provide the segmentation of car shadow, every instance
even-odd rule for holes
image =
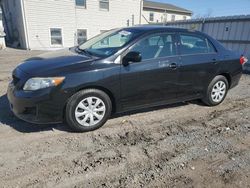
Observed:
[[[245,74],[250,75],[250,71],[248,70],[243,70],[243,74]]]
[[[46,131],[52,131],[55,129],[57,130],[70,132],[70,130],[63,124],[54,124],[40,125],[29,123],[28,123],[17,118],[14,115],[11,111],[9,105],[7,97],[7,95],[4,95],[0,97],[0,126],[8,126],[20,132],[25,133],[41,132]]]
[[[185,106],[191,104],[193,104],[201,106],[205,106],[203,102],[200,100],[192,100],[194,101],[181,102],[173,104],[161,105],[162,106],[151,107],[143,109],[135,110],[127,112],[120,113],[112,115],[113,116],[109,119],[113,119],[118,118],[124,116],[130,115],[134,115],[140,113],[144,113],[152,111],[156,111],[158,110],[174,108],[179,107]]]
[[[0,126],[8,126],[22,133],[30,133],[48,131],[58,130],[60,131],[71,132],[73,131],[64,124],[54,124],[40,125],[29,123],[26,122],[21,120],[14,116],[10,109],[7,97],[8,96],[4,95],[0,97]],[[191,104],[201,105],[202,107],[203,103],[198,100],[194,100],[196,101],[192,101],[179,103],[169,105],[165,105],[154,107],[144,109],[140,110],[136,110],[128,112],[121,113],[113,115],[110,119],[113,119],[118,118],[123,116],[132,115],[140,113],[142,113],[164,109],[174,108],[183,106]]]

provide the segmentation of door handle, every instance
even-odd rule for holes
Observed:
[[[169,63],[169,68],[174,69],[178,68],[177,67],[177,64],[175,63],[171,63],[170,65]]]

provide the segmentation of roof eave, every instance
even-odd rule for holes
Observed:
[[[164,8],[155,7],[151,6],[144,6],[143,8],[153,9],[158,10],[168,11],[177,12],[188,14],[192,15],[194,13],[192,11],[188,11],[187,9],[187,11],[174,9]]]

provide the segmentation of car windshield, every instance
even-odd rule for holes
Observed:
[[[78,46],[78,49],[87,53],[88,54],[95,56],[102,57],[107,57],[114,54],[120,49],[126,45],[135,38],[140,33],[130,30],[132,29],[122,29],[118,30],[111,30],[101,34],[93,38]]]

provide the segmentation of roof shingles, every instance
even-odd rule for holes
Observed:
[[[152,1],[144,0],[144,2],[143,7],[145,8],[156,9],[161,10],[165,10],[177,12],[186,13],[191,15],[192,13],[192,11],[179,7],[176,6],[171,4],[165,3],[156,2]]]

